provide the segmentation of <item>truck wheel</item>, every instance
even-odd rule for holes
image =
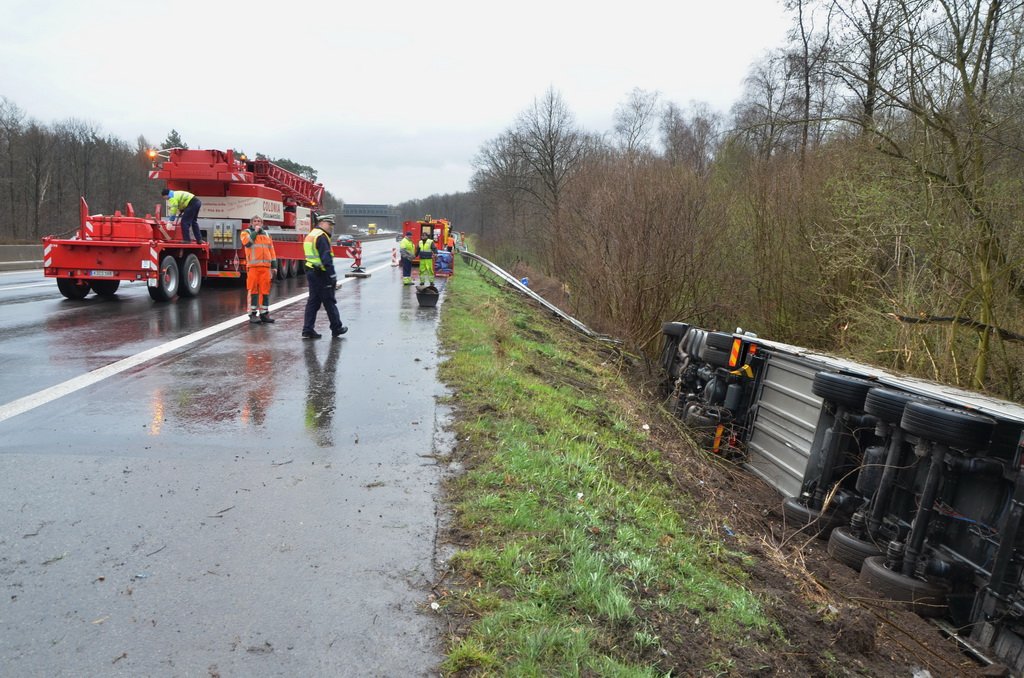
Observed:
[[[860,378],[832,372],[819,371],[815,375],[812,385],[812,392],[826,400],[856,410],[862,410],[868,392],[876,383]]]
[[[674,337],[683,337],[689,328],[689,324],[680,322],[668,322],[662,324],[662,333]]]
[[[198,258],[195,254],[189,253],[181,263],[179,269],[180,283],[180,287],[179,291],[182,297],[194,297],[198,295],[202,286],[202,269]]]
[[[94,280],[89,283],[91,288],[97,295],[105,297],[110,297],[114,296],[119,287],[120,280]]]
[[[974,450],[983,450],[988,447],[996,422],[991,418],[967,411],[936,404],[921,402],[911,402],[906,405],[900,425],[907,432],[930,441],[958,448],[966,448]]]
[[[85,298],[90,290],[89,284],[74,279],[66,278],[57,278],[57,285],[59,290],[64,297],[73,300],[80,300]]]
[[[276,271],[275,279],[279,281],[283,280],[287,278],[287,263],[279,259],[278,264]]]
[[[166,255],[161,259],[158,271],[157,286],[147,287],[151,298],[157,301],[168,301],[177,295],[179,286],[179,267],[173,256]]]
[[[705,342],[705,345],[709,347],[722,350],[727,352],[731,351],[734,339],[732,335],[724,332],[708,332]]]
[[[879,387],[873,387],[868,391],[864,404],[864,411],[887,423],[898,425],[902,418],[907,402],[932,402],[922,397],[907,392]]]
[[[885,568],[885,556],[873,556],[864,559],[861,570],[860,580],[877,592],[886,596],[891,600],[906,602],[911,610],[924,617],[940,617],[946,612],[946,588],[940,585],[924,581],[895,572]]]
[[[823,539],[829,538],[831,531],[835,528],[845,524],[847,520],[843,517],[837,515],[833,512],[829,512],[823,515],[818,510],[809,508],[799,503],[795,497],[787,497],[783,503],[783,514],[788,527],[799,529]]]
[[[729,365],[730,353],[728,350],[724,350],[717,348],[705,343],[700,353],[701,360],[714,367],[725,367]]]
[[[882,555],[881,549],[873,543],[859,539],[851,535],[848,527],[840,527],[832,530],[827,547],[827,552],[835,559],[859,571],[864,560],[869,557]]]

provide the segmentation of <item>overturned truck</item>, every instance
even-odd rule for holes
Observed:
[[[885,597],[902,602],[921,615],[949,620],[981,655],[993,656],[1016,672],[1024,671],[1024,484],[1022,439],[1024,407],[966,390],[891,373],[886,370],[762,338],[747,332],[711,332],[679,321],[663,324],[664,346],[661,357],[668,408],[703,435],[711,452],[734,457],[782,493],[785,519],[828,541],[828,553],[860,572],[860,579]]]

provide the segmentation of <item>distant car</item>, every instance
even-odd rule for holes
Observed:
[[[351,235],[342,235],[337,238],[336,244],[339,246],[350,247],[354,247],[356,244],[356,238]]]
[[[395,242],[401,242],[402,238],[402,236],[401,234],[397,234],[395,237]]]

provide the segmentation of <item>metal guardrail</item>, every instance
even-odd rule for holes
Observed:
[[[520,280],[492,262],[480,256],[462,249],[461,254],[465,263],[472,265],[474,264],[484,268],[504,281],[520,293],[532,299],[558,317],[570,324],[573,328],[591,338],[618,346],[622,343],[621,341],[600,333],[595,332],[583,323],[566,313],[520,282]]]

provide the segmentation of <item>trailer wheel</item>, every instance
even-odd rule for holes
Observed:
[[[873,556],[864,559],[861,570],[860,580],[877,592],[886,596],[891,600],[905,602],[911,610],[924,617],[940,617],[946,612],[946,586],[924,581],[895,572],[885,568],[885,556]]]
[[[881,549],[873,543],[859,539],[851,535],[847,527],[840,527],[832,530],[827,547],[827,551],[832,557],[856,570],[860,570],[865,558],[882,555]]]
[[[94,280],[89,283],[91,288],[97,295],[105,297],[110,297],[114,296],[119,287],[120,280]]]
[[[783,503],[783,514],[788,526],[797,529],[801,529],[808,534],[815,535],[822,539],[827,539],[834,528],[844,525],[847,521],[844,517],[839,516],[833,512],[829,512],[823,515],[818,510],[809,508],[799,503],[795,497],[787,497]]]
[[[280,281],[287,278],[287,263],[282,260],[278,260],[278,266],[276,272],[275,279]]]
[[[157,286],[147,287],[151,298],[157,301],[170,301],[178,292],[180,278],[178,265],[175,259],[171,255],[166,255],[161,259],[158,271]]]
[[[864,411],[887,423],[898,425],[902,418],[907,402],[931,402],[924,398],[907,392],[879,387],[873,387],[868,391],[864,405]]]
[[[826,400],[856,410],[862,410],[868,391],[876,384],[865,379],[832,372],[819,371],[815,375],[812,385],[812,392]]]
[[[85,298],[90,290],[89,284],[70,278],[57,278],[57,286],[62,295],[67,298],[73,300],[80,300]]]
[[[988,447],[996,422],[991,418],[967,411],[936,404],[921,402],[911,402],[906,405],[900,425],[907,432],[930,441],[955,447],[982,450]]]
[[[179,291],[182,297],[194,297],[198,295],[202,286],[202,269],[198,257],[194,254],[190,252],[181,263],[179,267],[180,287]]]

